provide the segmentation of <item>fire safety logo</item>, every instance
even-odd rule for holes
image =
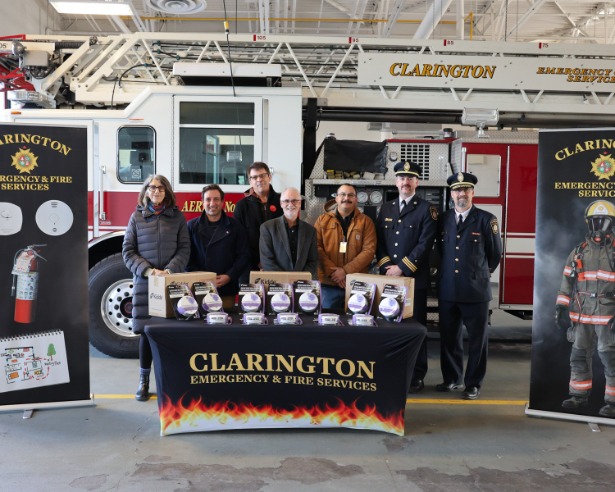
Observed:
[[[37,161],[38,157],[35,155],[28,149],[24,147],[24,148],[12,156],[12,166],[18,170],[20,174],[25,173],[31,173],[34,168],[38,167]]]
[[[615,173],[615,159],[610,155],[599,156],[596,160],[592,162],[592,172],[600,179],[610,179]]]

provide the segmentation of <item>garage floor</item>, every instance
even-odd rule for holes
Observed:
[[[95,406],[34,411],[31,419],[23,419],[21,412],[0,413],[0,491],[219,491],[223,492],[290,491],[524,491],[528,490],[587,491],[612,491],[615,477],[615,427],[600,425],[593,431],[587,423],[531,418],[523,413],[529,395],[531,322],[518,320],[507,314],[494,315],[488,374],[479,400],[470,403],[459,399],[460,393],[442,394],[432,389],[440,380],[437,338],[430,333],[430,368],[423,393],[408,399],[405,437],[371,431],[339,430],[262,430],[183,434],[160,437],[156,399],[142,404],[133,399],[138,380],[138,361],[111,359],[91,349],[91,389],[95,396]]]

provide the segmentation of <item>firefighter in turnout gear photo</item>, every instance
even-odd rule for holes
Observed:
[[[615,225],[615,206],[608,201],[600,200],[591,203],[584,212],[588,230],[585,241],[580,244],[569,254],[564,268],[563,277],[556,303],[556,322],[559,328],[566,330],[568,342],[572,342],[570,361],[571,374],[569,385],[570,397],[562,402],[562,407],[569,410],[577,410],[587,406],[592,386],[592,358],[597,346],[599,356],[604,368],[606,383],[604,400],[605,404],[599,411],[599,415],[606,417],[615,417],[615,239],[613,229]]]
[[[436,207],[415,194],[422,171],[420,166],[413,162],[399,162],[394,167],[399,197],[384,203],[377,218],[376,225],[378,239],[377,248],[378,267],[380,275],[411,277],[415,279],[414,298],[414,319],[423,325],[427,325],[427,302],[429,283],[429,258],[437,232],[437,223],[438,213]],[[428,366],[427,341],[425,337],[421,345],[409,388],[411,393],[416,393],[424,389],[424,380]]]

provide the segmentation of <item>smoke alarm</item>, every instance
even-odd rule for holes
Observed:
[[[171,14],[189,14],[199,12],[203,10],[207,7],[207,2],[204,0],[146,0],[146,4],[154,10],[155,10]]]
[[[57,200],[50,200],[42,204],[38,209],[36,213],[35,218],[37,225],[42,232],[48,235],[57,236],[64,234],[71,228],[73,221],[73,213],[69,206],[64,202]]]
[[[22,226],[23,220],[22,212],[19,206],[8,202],[0,202],[0,235],[11,235],[20,231]]]

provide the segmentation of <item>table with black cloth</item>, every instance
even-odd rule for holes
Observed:
[[[203,320],[189,321],[155,318],[149,321],[144,330],[152,347],[162,435],[189,432],[259,428],[313,428],[336,427],[377,430],[403,435],[406,397],[418,350],[426,334],[425,326],[409,319],[399,323],[378,322],[378,326],[319,326],[311,319],[304,319],[302,325],[275,325],[270,317],[268,325],[240,325],[238,315],[233,314],[231,325],[206,325]]]

